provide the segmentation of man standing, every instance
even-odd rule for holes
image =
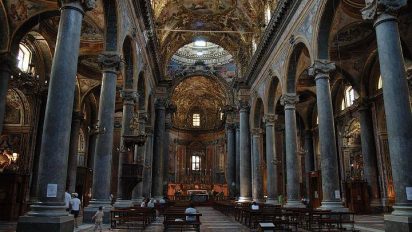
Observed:
[[[74,224],[75,228],[78,228],[77,222],[77,218],[79,214],[80,210],[81,201],[80,200],[77,193],[73,193],[73,197],[70,202],[71,208],[71,214],[75,215],[74,216]]]
[[[68,189],[66,189],[65,196],[65,203],[66,211],[69,212],[70,208],[71,195],[70,194],[68,191]]]

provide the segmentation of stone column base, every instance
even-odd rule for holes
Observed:
[[[349,210],[349,209],[344,207],[342,203],[343,202],[335,201],[323,201],[322,200],[321,205],[318,209],[323,210],[330,210],[334,212],[348,212]]]
[[[281,204],[277,201],[279,200],[274,199],[270,199],[268,198],[265,203],[265,204],[270,205],[278,205]]]
[[[92,220],[92,218],[95,214],[100,206],[102,206],[104,214],[103,221],[104,224],[109,224],[110,222],[110,212],[113,207],[111,206],[109,201],[92,201],[89,206],[85,207],[83,213],[83,222],[86,223],[93,223]]]
[[[133,204],[132,200],[118,200],[120,199],[116,200],[115,205],[114,203],[114,208],[119,209],[132,207],[133,205]]]
[[[252,198],[250,197],[239,197],[238,202],[252,202]]]
[[[284,207],[287,208],[304,208],[306,207],[301,201],[297,200],[288,200],[285,205]]]
[[[18,222],[16,232],[42,232],[46,231],[61,232],[74,232],[74,219],[72,215],[69,216],[49,217],[24,216],[20,216]]]
[[[385,231],[408,232],[411,232],[412,230],[412,216],[401,216],[389,214],[385,215],[384,214],[384,219]]]
[[[136,206],[140,206],[140,205],[144,199],[143,197],[138,197],[140,198],[133,199],[131,200],[133,205]]]

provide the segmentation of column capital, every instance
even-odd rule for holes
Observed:
[[[1,53],[0,54],[0,70],[10,72],[16,67],[16,57],[9,52],[3,52]]]
[[[295,93],[287,93],[282,95],[280,101],[283,106],[285,106],[285,109],[295,108],[295,106],[299,101],[299,96]]]
[[[68,7],[66,6],[71,6],[75,3],[77,3],[81,5],[83,9],[79,9],[79,10],[84,11],[88,11],[93,10],[96,6],[96,0],[63,0],[62,3],[61,9],[64,9]],[[84,13],[83,11],[82,13]]]
[[[277,115],[275,114],[265,114],[263,118],[264,122],[265,122],[266,126],[274,126],[275,123],[277,119]]]
[[[226,114],[235,112],[236,111],[236,107],[231,105],[225,105],[223,108],[223,112]]]
[[[158,109],[162,109],[164,110],[166,108],[167,104],[167,98],[161,97],[160,97],[156,99],[155,104],[155,108]]]
[[[335,63],[328,60],[320,59],[319,60],[315,60],[313,64],[309,67],[308,72],[309,76],[312,76],[316,79],[314,80],[321,79],[329,79],[329,73],[335,70],[337,68],[336,67]]]
[[[135,90],[131,89],[122,89],[124,90],[120,90],[120,96],[123,100],[123,104],[128,104],[126,103],[132,104],[137,101],[138,97],[138,93]]]
[[[245,100],[239,100],[239,110],[242,111],[248,111],[250,110],[250,106],[249,101]]]
[[[401,8],[407,5],[407,0],[365,0],[366,6],[366,7],[361,10],[363,20],[375,20],[382,14],[394,15]]]
[[[261,136],[262,133],[263,135],[263,130],[260,128],[252,128],[251,130],[251,134],[254,136]]]
[[[103,52],[103,53],[98,55],[98,61],[99,65],[103,72],[112,72],[117,74],[119,72],[121,65],[121,59],[118,53],[116,52],[110,52],[106,51],[108,52]]]

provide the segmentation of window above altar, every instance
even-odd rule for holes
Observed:
[[[195,171],[200,171],[200,160],[201,162],[200,156],[192,156],[192,170]]]

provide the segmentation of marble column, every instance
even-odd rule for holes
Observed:
[[[122,122],[120,148],[119,154],[118,171],[117,196],[115,204],[114,203],[115,208],[126,208],[132,206],[131,193],[127,192],[127,184],[123,176],[123,165],[129,163],[129,154],[128,150],[132,147],[126,147],[125,140],[123,136],[133,135],[133,130],[131,127],[131,122],[133,121],[134,111],[134,105],[138,98],[137,92],[132,89],[124,89],[120,91],[120,95],[123,101],[123,109]]]
[[[45,116],[39,164],[38,197],[39,201],[31,206],[31,210],[24,216],[20,217],[17,226],[17,231],[31,231],[35,232],[39,231],[73,231],[73,217],[68,215],[65,210],[64,197],[66,184],[67,170],[70,136],[77,69],[80,42],[81,28],[84,11],[88,9],[83,5],[81,1],[71,1],[62,3],[56,46],[52,64],[48,97]]]
[[[12,70],[15,66],[16,60],[16,58],[9,53],[1,53],[0,56],[0,135],[2,134],[4,117],[5,115],[6,100],[8,87],[8,83],[11,75]]]
[[[252,169],[253,173],[252,175],[253,179],[252,186],[252,195],[253,201],[258,202],[264,202],[263,191],[263,179],[261,167],[261,161],[260,154],[261,150],[260,148],[261,144],[261,140],[263,132],[261,128],[253,128],[252,131]]]
[[[333,111],[332,103],[329,80],[329,73],[335,69],[335,64],[326,60],[316,60],[309,70],[310,75],[314,76],[316,83],[317,106],[319,121],[319,139],[321,159],[321,165],[322,187],[323,198],[321,204],[321,208],[337,211],[347,210],[343,206],[341,199],[340,184],[338,170],[338,161],[336,145],[335,131]]]
[[[151,126],[146,126],[146,133],[147,137],[145,145],[145,150],[143,176],[143,186],[144,186],[142,195],[146,198],[151,197],[152,176],[153,155],[153,130]]]
[[[264,117],[266,136],[266,157],[267,179],[267,196],[266,204],[278,204],[278,191],[277,186],[278,174],[276,162],[275,143],[275,125],[276,115],[272,114],[266,114]]]
[[[310,184],[310,179],[308,173],[314,171],[315,171],[314,160],[313,138],[313,135],[312,130],[306,129],[304,133],[304,137],[305,139],[304,143],[305,155],[305,171],[304,175],[306,183],[306,196],[310,201],[310,195],[311,197],[310,190],[309,186]]]
[[[235,147],[236,143],[235,132],[236,129],[234,124],[232,123],[227,123],[226,125],[227,153],[227,157],[226,182],[229,189],[229,196],[234,196],[233,188],[232,184],[235,184],[236,172],[236,160]]]
[[[69,154],[68,161],[67,174],[67,178],[66,187],[70,193],[71,193],[75,192],[76,184],[77,171],[78,155],[78,149],[79,135],[82,122],[83,118],[83,113],[79,112],[74,111],[72,117],[71,132],[70,137]]]
[[[236,175],[235,179],[236,183],[236,187],[237,195],[239,195],[240,189],[240,127],[239,123],[235,123],[236,127],[235,132],[236,130],[235,138],[236,142],[235,140],[236,145],[235,145],[236,163]]]
[[[379,190],[378,181],[378,171],[375,140],[371,114],[369,106],[366,99],[362,99],[361,105],[359,109],[361,129],[361,140],[362,152],[364,164],[364,175],[368,185],[370,196],[370,205],[376,209],[374,210],[379,210],[379,207],[382,207]]]
[[[286,181],[287,201],[285,207],[305,207],[301,202],[299,192],[300,188],[299,177],[299,170],[297,167],[299,163],[298,159],[297,148],[297,140],[296,117],[296,111],[295,106],[299,101],[298,96],[294,93],[286,93],[281,98],[281,104],[284,105],[285,111],[285,130],[286,152]]]
[[[143,191],[144,185],[142,180],[141,182],[137,183],[137,184],[133,190],[132,195],[132,199],[134,205],[139,204],[142,202],[143,198]],[[136,163],[140,163],[144,165],[145,160],[146,148],[147,137],[146,136],[146,141],[144,145],[140,146],[135,146],[134,158],[134,162]],[[139,111],[139,116],[138,120],[140,129],[141,127],[144,133],[145,131],[147,119],[147,113],[144,111]]]
[[[163,195],[167,195],[168,184],[169,178],[169,160],[170,156],[169,152],[170,134],[170,130],[172,127],[172,117],[176,110],[176,106],[174,104],[168,103],[165,113],[165,128],[163,146],[164,146],[163,151]]]
[[[251,166],[250,134],[249,125],[249,113],[250,107],[248,101],[240,101],[240,143],[240,193],[239,202],[247,202],[252,200],[251,179],[252,181]]]
[[[103,54],[99,55],[98,60],[103,73],[99,105],[97,132],[96,145],[94,158],[93,179],[92,198],[88,207],[84,211],[84,216],[83,220],[86,222],[91,222],[91,218],[99,206],[104,206],[105,216],[104,221],[106,224],[109,220],[108,213],[111,207],[110,194],[112,155],[113,141],[114,119],[116,96],[116,85],[118,72],[120,68],[121,60],[120,56],[114,52],[104,52]]]
[[[407,79],[406,80],[405,62],[403,56],[396,14],[399,9],[407,5],[407,0],[387,1],[374,1],[366,0],[366,7],[362,12],[364,19],[373,20],[376,33],[376,38],[378,49],[380,69],[383,83],[383,92],[389,148],[394,186],[396,195],[394,209],[391,215],[385,215],[385,231],[412,231],[412,169],[410,166],[412,162],[412,118]]]
[[[152,181],[152,195],[155,199],[159,199],[163,198],[163,182],[164,166],[163,168],[164,163],[163,161],[165,157],[164,156],[165,129],[165,117],[166,117],[165,113],[166,99],[162,98],[158,98],[155,103],[155,126],[154,135],[153,154],[153,158]]]

